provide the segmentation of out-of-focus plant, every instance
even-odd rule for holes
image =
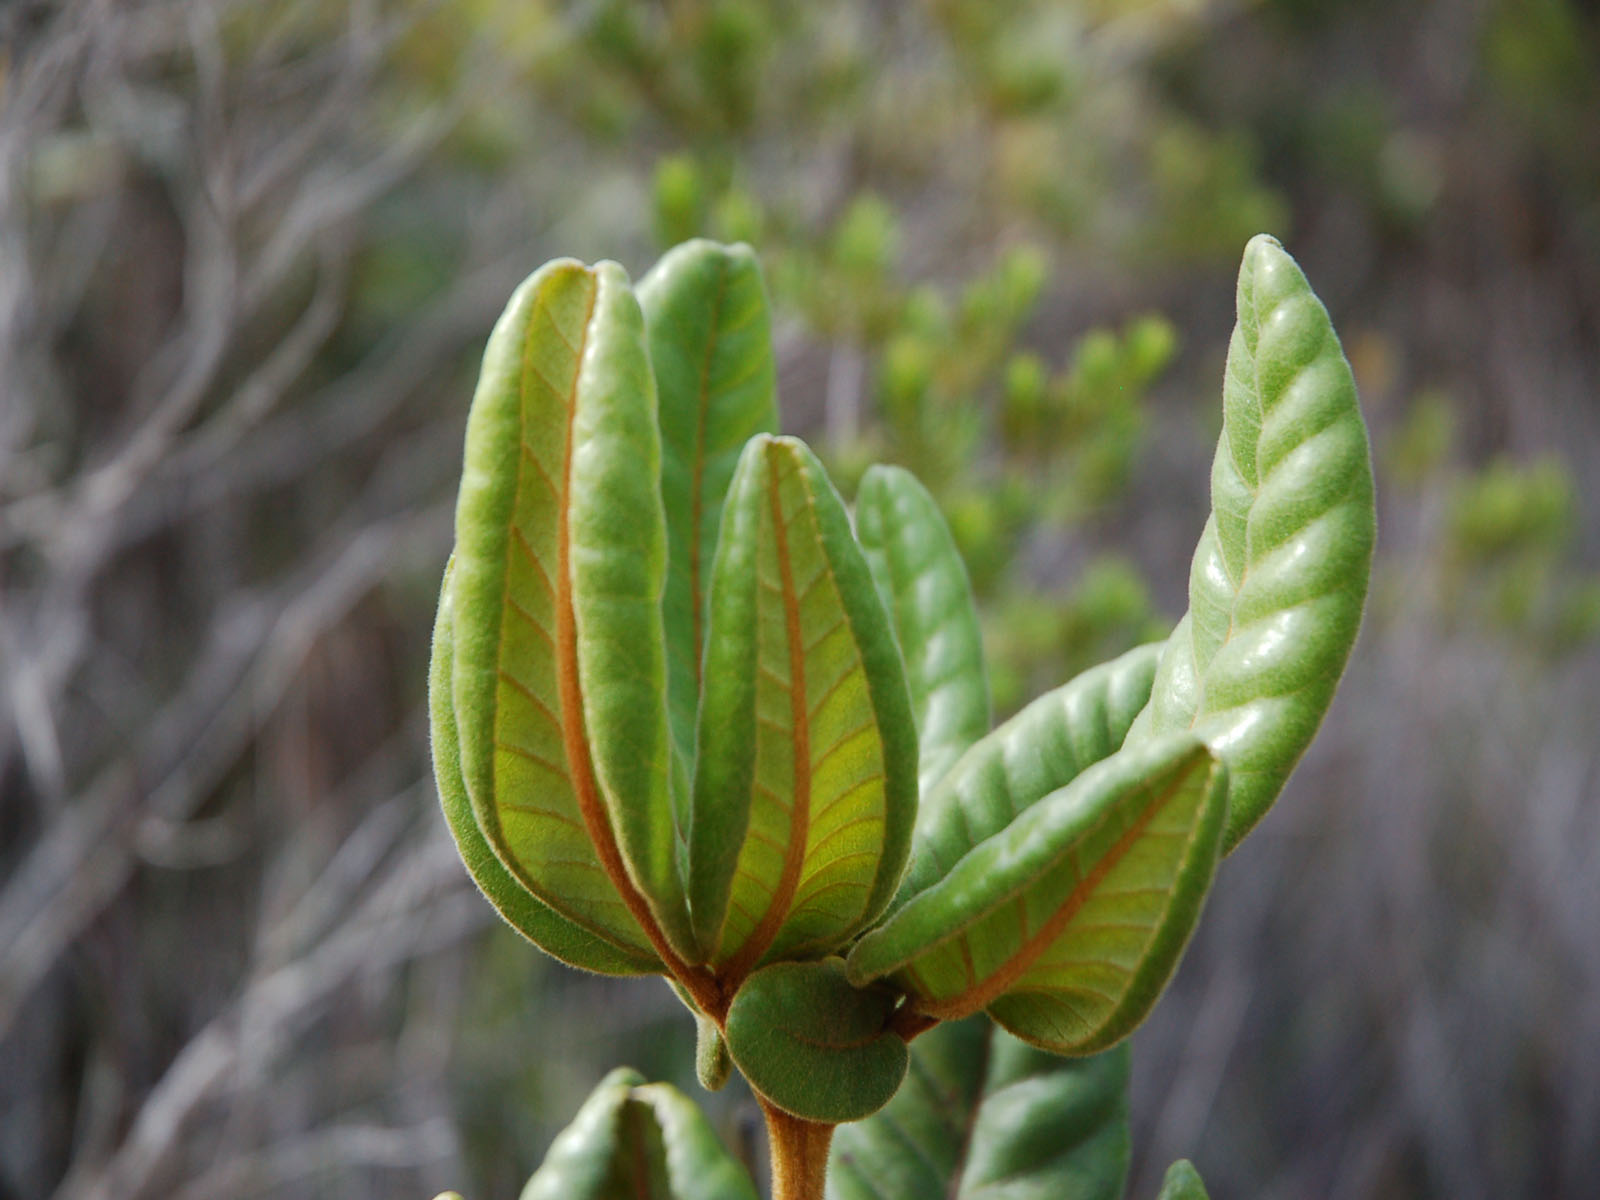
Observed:
[[[558,959],[606,975],[663,974],[696,1018],[700,1081],[716,1090],[738,1066],[767,1117],[775,1200],[921,1197],[1004,1177],[1092,1196],[1120,1196],[1127,1167],[1125,1039],[1158,999],[1193,929],[1218,863],[1264,815],[1316,730],[1352,647],[1365,598],[1375,528],[1368,446],[1351,376],[1324,309],[1279,243],[1259,236],[1243,257],[1208,519],[1193,560],[1189,611],[1172,634],[1086,671],[994,729],[978,621],[961,556],[932,496],[905,468],[874,466],[860,478],[853,520],[805,443],[777,435],[776,379],[762,275],[749,248],[694,240],[672,251],[634,288],[617,264],[547,263],[517,290],[491,337],[469,420],[453,554],[440,596],[430,680],[434,764],[446,818],[472,875],[507,922]],[[685,1198],[754,1196],[753,1185],[692,1104],[670,1088],[618,1073],[603,1083],[527,1185],[525,1199],[641,1193]],[[1162,1194],[1204,1196],[1191,1168],[1177,1167]],[[953,1103],[969,1136],[951,1145],[940,1129]],[[952,1095],[929,1094],[928,1074],[958,1083]],[[1064,381],[1111,372],[1113,354]],[[1044,1162],[1028,1148],[1043,1136],[1056,1148]]]
[[[1474,471],[1454,466],[1455,418],[1448,397],[1427,391],[1417,398],[1386,450],[1386,465],[1394,478],[1410,487],[1432,489],[1441,499],[1442,520],[1433,555],[1424,557],[1424,568],[1435,575],[1443,613],[1479,628],[1515,637],[1524,645],[1548,656],[1569,652],[1600,635],[1600,578],[1574,564],[1574,543],[1579,528],[1578,491],[1568,466],[1554,454],[1527,463],[1501,457]]]

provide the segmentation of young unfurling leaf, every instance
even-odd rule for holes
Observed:
[[[967,573],[951,534],[931,496],[908,470],[880,465],[868,469],[861,482],[856,503],[856,532],[889,616],[903,657],[918,734],[920,791],[925,796],[965,749],[989,730],[990,704],[981,633]]]
[[[908,994],[915,1011],[948,1021],[983,1010],[1021,1039],[1057,1053],[1084,1054],[1109,1047],[1133,1029],[1157,998],[1187,941],[1214,871],[1223,819],[1226,771],[1204,744],[1181,733],[1123,750],[1087,769],[1065,787],[1044,797],[956,862],[941,880],[915,896],[856,944],[848,959],[850,977],[857,985],[887,977]]]
[[[675,859],[668,767],[661,591],[666,559],[654,386],[640,311],[621,267],[558,261],[542,268],[520,287],[491,335],[468,424],[456,524],[453,693],[463,778],[478,825],[503,865],[541,902],[631,955],[688,947],[688,921]]]
[[[758,437],[746,446],[728,496],[712,579],[710,637],[706,655],[688,856],[688,882],[694,925],[705,960],[733,986],[763,961],[776,956],[813,957],[842,945],[883,910],[903,869],[916,810],[916,742],[900,660],[888,623],[839,499],[813,454],[794,439]]]
[[[1232,849],[1268,810],[1322,720],[1354,643],[1366,595],[1375,534],[1374,497],[1368,443],[1349,366],[1323,307],[1294,261],[1273,238],[1255,237],[1246,249],[1238,280],[1236,325],[1229,350],[1223,398],[1224,423],[1212,470],[1212,515],[1201,535],[1190,574],[1190,607],[1167,643],[1149,703],[1130,738],[1192,729],[1228,763],[1230,780],[1225,852]]]
[[[775,376],[767,301],[758,260],[748,246],[725,246],[698,238],[672,249],[641,280],[636,291],[645,319],[657,389],[662,452],[661,489],[667,525],[669,557],[664,596],[669,722],[677,749],[685,764],[693,764],[695,723],[705,634],[706,600],[723,504],[741,450],[752,435],[777,432]]]
[[[647,951],[629,951],[568,919],[529,893],[500,863],[476,823],[461,774],[459,744],[451,684],[453,661],[453,603],[451,593],[452,563],[447,565],[435,625],[429,683],[429,695],[434,769],[444,814],[461,856],[475,882],[505,920],[535,944],[562,961],[594,972],[630,975],[660,971],[660,961]]]

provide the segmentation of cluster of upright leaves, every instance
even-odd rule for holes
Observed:
[[[473,876],[506,919],[549,953],[590,971],[667,975],[701,1024],[701,1080],[718,1087],[733,1060],[769,1107],[826,1127],[883,1113],[838,1142],[835,1179],[840,1197],[972,1194],[1018,1176],[1085,1195],[1119,1195],[1126,1163],[1125,1051],[1111,1051],[1151,1010],[1190,936],[1219,859],[1264,813],[1319,723],[1356,634],[1372,547],[1372,494],[1366,442],[1350,376],[1322,306],[1278,243],[1258,237],[1244,256],[1209,520],[1194,559],[1190,611],[1166,644],[1139,648],[1048,693],[992,733],[981,639],[964,565],[932,498],[907,471],[875,466],[861,481],[853,522],[817,460],[799,440],[778,437],[766,297],[749,249],[692,241],[672,252],[634,289],[616,264],[549,263],[519,288],[491,338],[468,426],[455,548],[441,596],[431,681],[436,769],[447,818]],[[608,1196],[607,1172],[646,1171],[652,1194],[698,1197],[700,1170],[683,1164],[713,1147],[668,1094],[611,1079],[556,1148],[527,1195]],[[1179,1170],[1164,1194],[1203,1196]],[[985,1012],[1009,1034],[961,1022]],[[927,1143],[916,1164],[895,1140]]]

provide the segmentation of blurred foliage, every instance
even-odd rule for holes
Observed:
[[[1381,461],[1395,485],[1438,495],[1443,505],[1443,526],[1425,563],[1436,572],[1445,613],[1471,627],[1514,639],[1522,646],[1544,656],[1567,655],[1600,638],[1600,573],[1583,568],[1578,539],[1581,521],[1578,485],[1565,459],[1552,453],[1527,462],[1502,456],[1475,470],[1459,466],[1456,407],[1445,393],[1426,390],[1414,398],[1405,417],[1393,433]]]

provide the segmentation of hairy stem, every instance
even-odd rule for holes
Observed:
[[[827,1162],[835,1125],[812,1122],[790,1115],[761,1098],[769,1136],[772,1179],[772,1200],[823,1200]]]

